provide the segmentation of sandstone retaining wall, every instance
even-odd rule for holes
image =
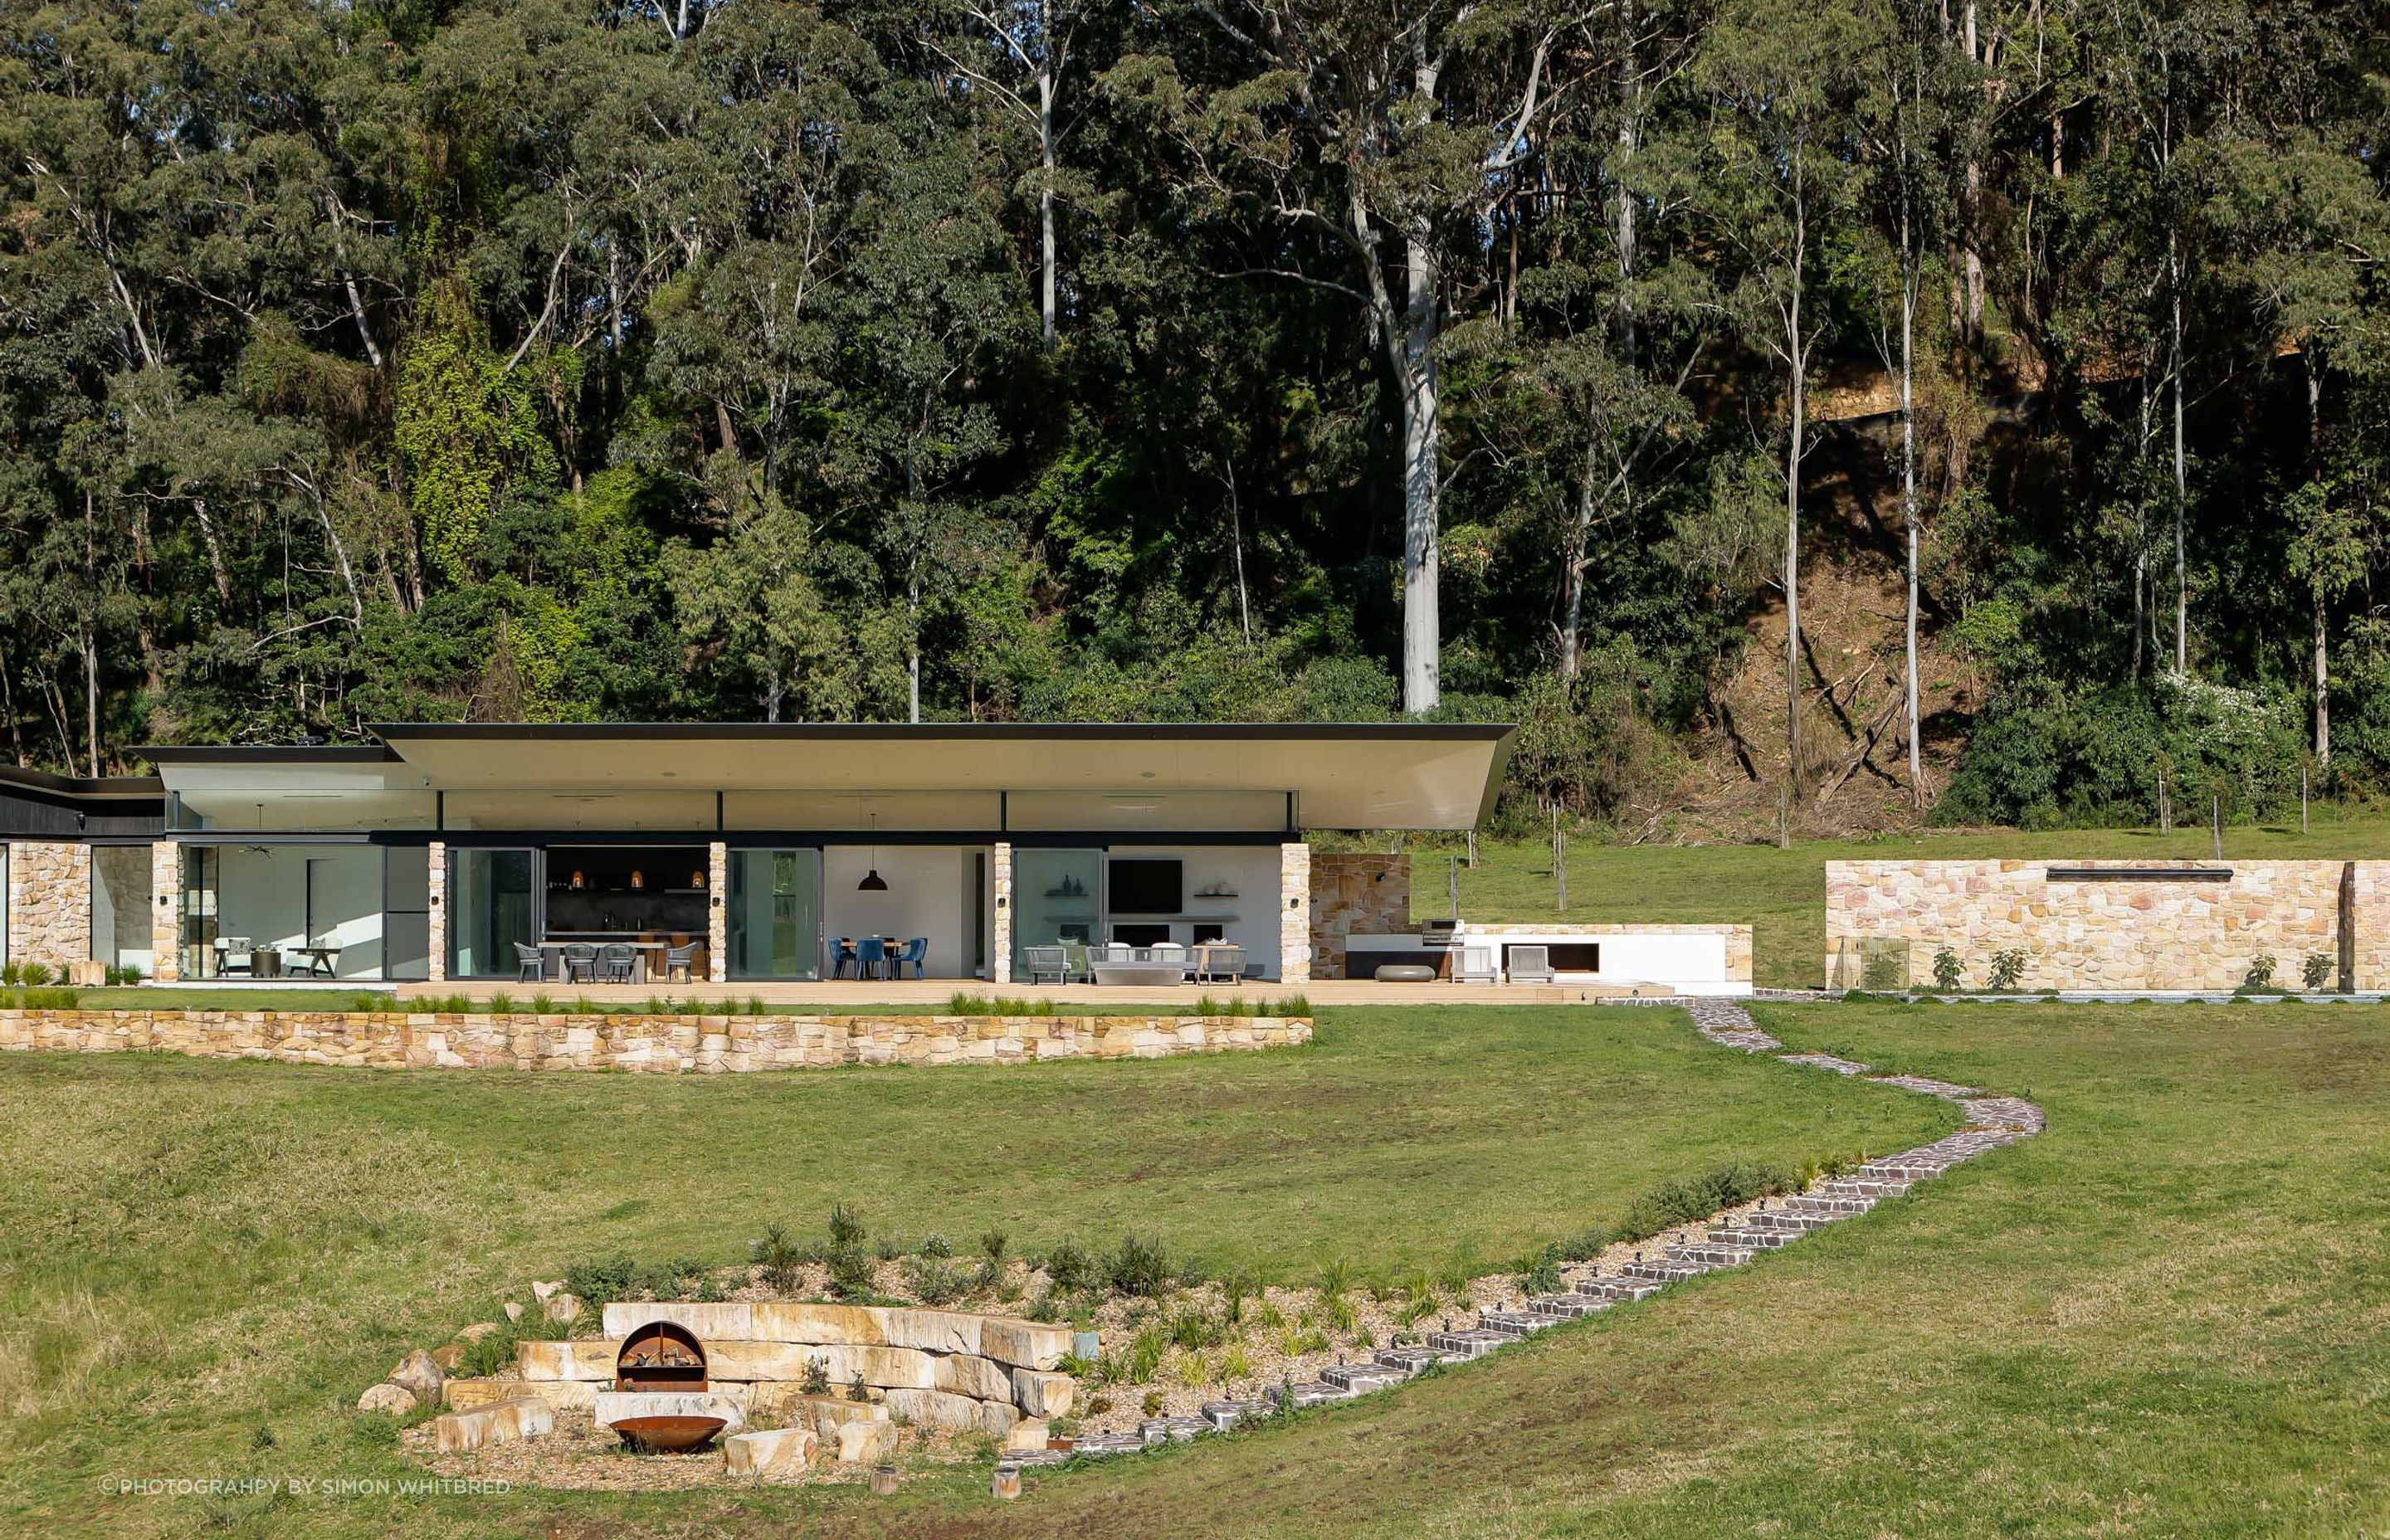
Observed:
[[[979,1017],[931,1016],[479,1014],[321,1011],[76,1008],[72,1010],[0,1010],[0,1049],[77,1052],[165,1051],[201,1057],[373,1067],[621,1070],[660,1072],[733,1072],[867,1064],[1011,1063],[1076,1058],[1149,1058],[1283,1046],[1309,1041],[1313,1022],[1304,1018],[1127,1016]]]
[[[2293,860],[2096,862],[1968,860],[1828,862],[1826,982],[1846,987],[1930,986],[1934,956],[1946,945],[1959,956],[1966,987],[1986,986],[1996,952],[2016,948],[2026,954],[2021,989],[2229,991],[2242,984],[2255,957],[2272,956],[2276,985],[2299,987],[2303,960],[2317,954],[2332,960],[2328,988],[2390,988],[2390,863]],[[2070,878],[2068,868],[2103,875]]]
[[[1310,910],[1307,940],[1313,978],[1334,980],[1345,978],[1348,936],[1395,933],[1412,930],[1410,857],[1406,854],[1314,852],[1310,864]]]
[[[17,841],[7,842],[6,938],[7,958],[22,963],[42,963],[62,978],[67,969],[91,956],[91,846],[80,842]]]

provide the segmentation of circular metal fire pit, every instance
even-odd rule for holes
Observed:
[[[686,1453],[701,1449],[726,1426],[726,1419],[714,1417],[692,1416],[655,1416],[623,1418],[611,1424],[612,1430],[632,1446],[655,1453]]]

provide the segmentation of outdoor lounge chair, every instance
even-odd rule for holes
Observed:
[[[1060,983],[1070,982],[1067,953],[1061,945],[1047,946],[1026,946],[1022,948],[1022,961],[1030,984],[1049,982]]]
[[[1236,983],[1240,982],[1246,966],[1246,950],[1240,946],[1223,944],[1209,944],[1196,948],[1195,976],[1198,983]]]
[[[520,982],[539,982],[545,978],[546,967],[545,956],[537,946],[518,943],[513,945],[518,956]]]
[[[1509,981],[1514,984],[1551,984],[1555,979],[1548,957],[1548,946],[1540,944],[1517,944],[1508,948]]]

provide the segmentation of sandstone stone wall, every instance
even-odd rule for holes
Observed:
[[[1181,1017],[726,1016],[723,1015],[478,1014],[325,1011],[119,1010],[79,1008],[72,1010],[0,1010],[0,1049],[76,1052],[164,1051],[200,1057],[392,1068],[494,1068],[533,1070],[622,1070],[658,1072],[736,1072],[867,1064],[1014,1063],[1075,1058],[1149,1058],[1283,1046],[1308,1042],[1313,1024],[1305,1018]]]
[[[1311,895],[1308,943],[1312,977],[1333,980],[1345,978],[1346,940],[1354,932],[1366,935],[1402,932],[1412,929],[1410,857],[1406,854],[1315,852],[1310,864]]]
[[[77,842],[19,841],[7,844],[6,939],[7,958],[18,963],[44,963],[61,977],[70,966],[88,960],[91,955],[91,847]]]
[[[2322,861],[2113,862],[1972,860],[1831,862],[1827,864],[1827,980],[1854,988],[1869,982],[1868,962],[1877,958],[1876,984],[1930,985],[1934,955],[1946,944],[1960,957],[1967,987],[1985,987],[1996,952],[2014,948],[2026,954],[2020,987],[2027,989],[2229,990],[2242,983],[2254,957],[2273,956],[2276,985],[2299,986],[2304,958],[2317,954],[2333,959],[2330,987],[2339,988],[2344,873],[2350,885],[2355,989],[2390,987],[2390,863]],[[2229,879],[2153,877],[2050,878],[2051,867],[2139,872],[2229,869]]]
[[[1311,880],[1312,853],[1307,843],[1291,842],[1281,845],[1280,879],[1277,897],[1279,930],[1279,978],[1286,983],[1308,982],[1312,977],[1310,929],[1313,910]]]

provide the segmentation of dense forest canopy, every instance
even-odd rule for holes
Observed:
[[[1967,819],[2147,815],[2154,766],[2255,807],[2311,769],[2361,790],[2390,771],[2390,356],[2384,6],[2342,0],[247,0],[160,6],[103,1],[0,12],[0,751],[19,764],[96,774],[145,741],[353,739],[374,719],[1360,719],[1407,711],[1523,721],[1512,805],[1611,816],[1673,745],[1731,735],[1745,774],[1794,800],[1869,771]],[[1859,708],[1805,642],[1802,579],[1845,552],[1859,471],[1905,605],[1905,684],[1922,648],[1981,682],[1960,722],[1911,689]],[[1726,721],[1720,682],[1759,646],[1777,648],[1780,717],[1765,735]],[[1936,731],[1964,748],[1935,776],[1921,753]]]

